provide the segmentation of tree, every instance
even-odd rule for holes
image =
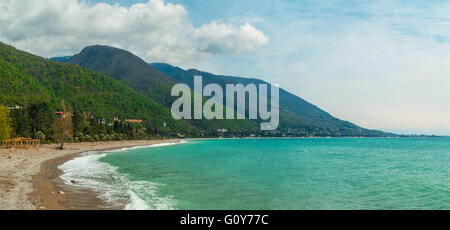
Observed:
[[[31,123],[32,135],[34,137],[36,136],[37,132],[41,131],[47,135],[49,134],[49,129],[52,123],[52,110],[49,103],[45,101],[39,103],[33,104],[29,107],[29,115],[32,119]]]
[[[11,124],[12,120],[10,116],[9,109],[6,107],[2,105],[0,105],[0,141],[6,140],[6,139],[10,138],[10,136],[12,129]]]
[[[18,137],[32,137],[32,130],[31,125],[32,121],[29,116],[27,107],[23,108],[25,109],[16,109],[11,111],[12,123],[13,131],[11,136]]]
[[[58,114],[52,126],[52,129],[54,134],[54,138],[57,143],[61,143],[59,149],[62,150],[64,149],[64,142],[72,139],[72,132],[73,128],[72,123],[72,115],[70,112],[66,112],[65,109],[65,105],[63,100],[62,105],[63,110],[61,114]]]

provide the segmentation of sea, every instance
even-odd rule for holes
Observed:
[[[263,210],[355,210],[430,209],[450,209],[450,138],[438,137],[422,138],[285,138],[188,140],[173,144],[162,144],[101,152],[88,152],[59,166],[63,173],[60,177],[68,184],[94,190],[107,204],[124,203],[126,209],[151,210],[169,210],[173,209],[190,210],[242,209]]]

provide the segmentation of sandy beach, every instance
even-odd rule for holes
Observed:
[[[48,209],[52,210],[79,209],[121,209],[124,207],[119,205],[114,207],[106,206],[102,200],[97,198],[97,194],[92,191],[79,189],[63,183],[59,176],[61,172],[57,167],[67,161],[85,152],[92,151],[112,150],[126,147],[143,146],[161,143],[174,143],[180,140],[150,140],[128,141],[94,142],[96,143],[70,143],[65,145],[65,150],[57,150],[57,144],[41,145],[40,150],[28,149],[30,150],[19,149],[9,150],[11,149],[0,148],[0,210],[24,209],[29,210],[37,209],[44,210]]]

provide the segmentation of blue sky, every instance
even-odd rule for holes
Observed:
[[[0,40],[45,57],[74,54],[87,45],[102,43],[130,50],[149,62],[161,61],[187,68],[196,68],[220,74],[256,77],[275,83],[342,119],[351,121],[364,127],[402,133],[450,134],[450,43],[450,3],[445,1],[342,1],[320,0],[316,1],[258,0],[235,1],[231,0],[150,0],[127,1],[123,0],[87,0],[82,3],[76,0],[22,0],[6,0],[0,4],[0,20],[7,20],[0,27]],[[26,1],[27,4],[15,5],[19,1]],[[23,19],[19,22],[14,19],[19,16]],[[95,5],[101,1],[108,5]],[[8,21],[11,26],[2,28]]]

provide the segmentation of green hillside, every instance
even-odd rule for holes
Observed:
[[[138,57],[127,51],[107,46],[101,46],[97,45],[84,48],[80,53],[68,59],[66,63],[83,67],[100,72],[117,80],[127,85],[136,91],[146,96],[151,98],[157,102],[164,105],[170,105],[173,100],[169,97],[171,88],[176,83],[172,78],[149,66],[148,64]]]
[[[130,52],[112,47],[96,45],[84,48],[80,53],[67,60],[66,63],[74,65],[78,65],[104,74],[110,76],[119,81],[127,85],[134,90],[148,97],[165,106],[169,109],[172,103],[176,98],[171,96],[171,88],[178,82],[171,77],[150,66],[140,58]],[[209,136],[213,136],[217,135],[217,130],[225,128],[229,131],[238,134],[246,135],[250,133],[255,133],[259,132],[259,126],[254,120],[204,120],[187,120],[188,123],[195,127],[201,132]],[[56,58],[56,60],[65,61],[60,58]]]
[[[319,136],[382,136],[391,135],[380,131],[364,129],[352,123],[338,119],[314,105],[295,95],[288,92],[280,87],[280,123],[279,130],[287,135],[298,136],[306,136],[310,135]],[[221,85],[224,89],[226,84],[241,84],[245,85],[250,84],[270,84],[264,81],[258,79],[230,76],[216,75],[206,72],[194,69],[186,70],[163,63],[152,63],[151,66],[168,75],[177,81],[189,85],[192,89],[194,76],[203,76],[203,85],[214,83]]]
[[[191,135],[195,133],[195,129],[185,121],[172,119],[168,108],[137,92],[110,77],[95,71],[50,60],[18,50],[13,47],[0,43],[0,103],[9,106],[17,105],[22,106],[39,103],[44,101],[50,104],[52,110],[57,111],[63,98],[69,110],[75,112],[89,112],[97,117],[112,121],[114,115],[118,115],[121,119],[134,118],[144,120],[149,128],[155,128],[162,127],[165,122],[169,131],[184,133]]]

